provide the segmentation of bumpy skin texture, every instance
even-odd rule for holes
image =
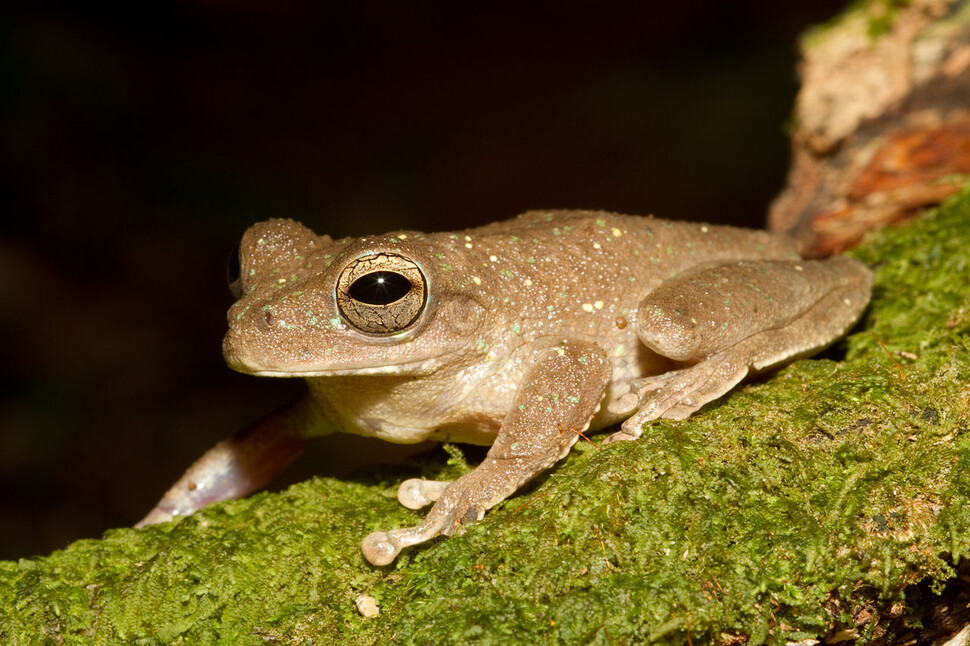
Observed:
[[[451,483],[409,480],[400,485],[399,500],[412,510],[435,504],[417,527],[374,532],[363,540],[363,555],[374,565],[388,565],[404,547],[453,534],[566,455],[581,433],[627,420],[606,442],[637,438],[646,423],[659,418],[681,419],[730,390],[746,376],[820,350],[844,333],[858,318],[869,299],[871,276],[865,265],[845,257],[815,262],[800,259],[790,239],[757,231],[587,211],[529,212],[510,220],[460,232],[428,234],[408,231],[334,241],[290,220],[271,220],[249,228],[240,244],[240,276],[230,285],[239,299],[229,312],[224,354],[231,368],[254,375],[304,377],[309,394],[214,448],[189,469],[141,524],[151,524],[189,513],[214,500],[242,496],[264,484],[300,451],[306,438],[341,431],[406,443],[431,439],[492,445],[486,460],[473,471]]]

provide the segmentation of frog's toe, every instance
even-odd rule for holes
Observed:
[[[638,431],[634,433],[632,429],[628,431],[625,423],[622,429],[606,437],[602,443],[602,445],[609,445],[618,442],[636,440],[640,435],[639,426],[635,427]]]
[[[413,510],[418,510],[439,499],[445,490],[450,485],[451,481],[438,481],[413,478],[400,483],[397,495],[399,502],[404,506]]]
[[[664,374],[641,378],[635,380],[631,382],[631,392],[635,393],[641,398],[651,392],[661,389],[674,375],[678,374],[683,371],[672,371]]]
[[[404,548],[426,542],[443,533],[449,534],[454,532],[444,531],[447,525],[454,522],[454,514],[447,510],[438,510],[437,504],[420,525],[410,527],[400,528],[387,531],[375,531],[364,538],[361,544],[361,550],[365,558],[374,565],[381,566],[390,564]]]
[[[384,566],[392,563],[401,550],[401,546],[396,545],[389,532],[377,531],[370,534],[364,538],[361,544],[361,550],[365,558],[374,565],[379,566]]]

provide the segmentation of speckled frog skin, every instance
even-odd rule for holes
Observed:
[[[870,270],[853,259],[801,260],[791,240],[759,231],[588,211],[542,211],[460,232],[427,234],[409,231],[334,241],[290,220],[270,220],[249,228],[240,244],[238,276],[230,286],[238,299],[229,312],[223,353],[230,367],[252,375],[305,378],[307,395],[210,450],[176,483],[141,525],[187,514],[212,501],[242,496],[266,483],[301,451],[308,438],[340,431],[409,444],[428,439],[492,445],[483,463],[454,482],[406,480],[397,492],[400,502],[413,510],[434,503],[423,522],[415,527],[373,532],[362,541],[363,555],[374,565],[388,565],[402,549],[460,529],[564,457],[582,433],[624,422],[605,442],[637,439],[647,422],[661,418],[681,419],[726,393],[747,376],[821,350],[843,334],[859,317],[870,297]]]

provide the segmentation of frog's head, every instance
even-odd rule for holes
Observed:
[[[354,239],[333,240],[328,236],[318,236],[298,222],[276,219],[254,225],[243,236],[236,261],[230,265],[230,288],[238,300],[228,312],[229,329],[223,344],[224,357],[231,368],[254,375],[306,377],[355,374],[418,374],[432,371],[451,357],[474,350],[475,333],[481,326],[486,312],[475,284],[463,282],[422,234],[404,232]]]

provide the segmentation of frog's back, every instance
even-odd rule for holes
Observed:
[[[653,217],[633,216],[601,211],[569,210],[528,211],[513,218],[461,232],[467,249],[478,247],[504,260],[503,266],[512,271],[524,259],[527,264],[552,262],[560,267],[599,266],[614,267],[623,274],[632,270],[640,278],[655,276],[662,278],[694,265],[714,261],[765,259],[797,259],[798,255],[792,239],[757,230],[690,222],[671,221]]]

